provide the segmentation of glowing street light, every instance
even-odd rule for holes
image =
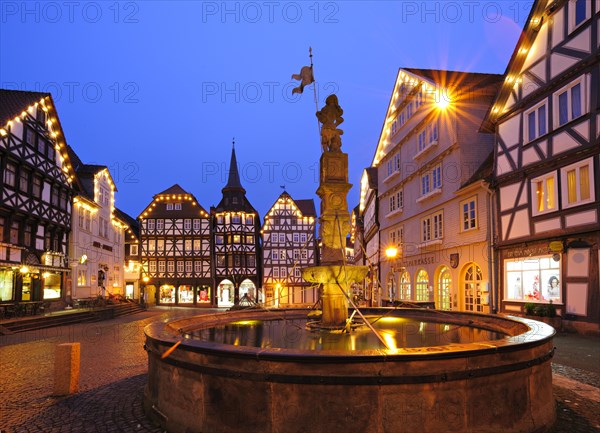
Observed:
[[[385,251],[387,257],[391,259],[396,258],[398,254],[398,250],[396,247],[392,246],[389,246]]]

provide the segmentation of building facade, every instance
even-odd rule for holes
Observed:
[[[494,152],[494,169],[496,180],[497,233],[499,309],[507,313],[523,311],[525,303],[543,307],[551,303],[560,316],[576,326],[598,328],[600,317],[599,249],[600,245],[600,158],[599,134],[600,130],[599,93],[600,78],[599,55],[599,2],[586,0],[551,1],[536,0],[507,69],[504,85],[488,115],[484,127],[497,133],[497,140]]]
[[[176,184],[166,190],[153,196],[153,200],[138,217],[140,224],[140,257],[143,289],[144,293],[143,298],[149,305],[156,304],[198,306],[215,306],[215,299],[212,287],[213,280],[211,275],[210,216],[193,195]]]
[[[481,174],[491,165],[493,134],[477,132],[502,80],[500,75],[406,68],[399,71],[373,163],[378,171],[378,213],[379,217],[381,298],[383,306],[399,302],[435,304],[436,308],[481,312],[491,312],[491,272],[489,210],[490,201],[488,183]]]
[[[213,243],[214,273],[217,304],[221,306],[230,306],[237,305],[244,296],[253,301],[257,301],[258,291],[261,281],[260,218],[258,212],[254,209],[246,197],[246,192],[241,184],[236,160],[235,148],[232,148],[228,181],[222,192],[222,199],[217,207],[211,207],[211,213],[213,233]]]
[[[288,193],[284,191],[270,209],[265,217],[262,232],[263,280],[264,302],[267,307],[294,307],[311,306],[315,304],[319,298],[318,287],[304,280],[301,272],[303,268],[317,265],[317,246],[315,233],[316,225],[316,212],[313,200],[294,200]]]
[[[361,186],[359,210],[363,225],[363,231],[362,244],[363,251],[363,264],[369,267],[369,272],[362,285],[364,290],[363,297],[370,306],[379,306],[381,301],[380,266],[380,246],[378,198],[378,172],[376,167],[369,167],[364,170],[361,179]]]
[[[71,287],[68,251],[68,239],[71,226],[71,211],[73,171],[66,150],[66,142],[52,98],[49,94],[45,93],[0,90],[0,163],[2,176],[0,176],[0,299],[4,302],[24,302],[45,301],[57,304],[67,301]]]
[[[84,164],[69,145],[67,149],[75,174],[73,206],[69,247],[73,277],[71,283],[71,296],[72,300],[99,296],[124,295],[124,236],[127,223],[117,215],[114,204],[116,188],[107,166]]]
[[[144,298],[144,294],[141,290],[141,274],[140,251],[140,237],[139,222],[134,218],[117,208],[115,208],[116,215],[121,221],[125,221],[126,225],[124,236],[124,260],[123,267],[124,295],[127,299],[135,300],[141,302],[147,302]]]

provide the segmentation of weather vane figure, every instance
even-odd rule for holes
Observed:
[[[327,97],[325,107],[316,113],[318,120],[322,123],[321,134],[321,141],[323,152],[341,152],[341,135],[343,135],[343,130],[337,128],[344,120],[342,116],[343,112],[342,108],[339,105],[337,96],[333,94]]]

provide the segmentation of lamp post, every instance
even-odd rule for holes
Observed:
[[[385,251],[388,261],[392,262],[397,258],[398,254],[398,248],[392,245],[388,247]],[[392,275],[392,287],[389,293],[390,301],[393,305],[394,298],[395,286],[396,283],[395,278],[395,268],[392,263],[390,267]],[[386,278],[386,285],[390,283]]]

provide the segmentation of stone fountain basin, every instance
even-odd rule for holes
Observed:
[[[473,343],[391,350],[381,349],[349,351],[333,350],[319,351],[238,346],[182,338],[183,333],[244,320],[300,319],[307,316],[307,310],[243,311],[200,316],[150,325],[145,329],[148,358],[148,382],[144,397],[145,413],[156,419],[169,433],[214,432],[298,433],[469,432],[539,432],[547,430],[554,423],[555,415],[550,361],[553,354],[553,328],[540,322],[519,318],[458,312],[440,312],[435,310],[378,308],[360,310],[366,315],[386,315],[426,321],[466,325],[503,333],[507,338]],[[168,357],[161,360],[161,356],[178,341],[182,341]]]

